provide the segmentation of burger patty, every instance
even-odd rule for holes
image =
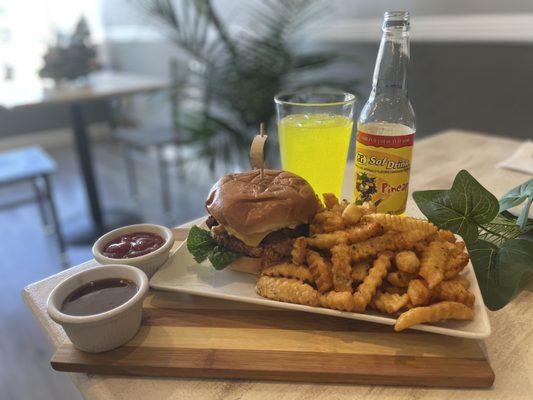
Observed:
[[[307,236],[309,229],[308,225],[304,224],[293,229],[289,228],[280,229],[267,235],[260,243],[257,247],[249,246],[237,238],[224,231],[213,235],[214,240],[220,245],[229,250],[241,253],[251,257],[262,258],[265,265],[269,265],[283,260],[290,257],[294,240],[300,236]],[[210,216],[206,222],[207,226],[211,229],[219,224],[214,217]]]
[[[215,241],[220,245],[229,250],[244,254],[251,257],[263,259],[263,265],[270,265],[281,261],[289,257],[291,253],[293,243],[295,239],[293,238],[288,238],[278,242],[252,247],[247,245],[243,242],[226,232],[221,234],[213,236]]]

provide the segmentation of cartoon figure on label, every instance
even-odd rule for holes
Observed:
[[[360,205],[366,202],[372,201],[373,195],[377,193],[376,177],[365,172],[357,173],[356,184],[356,189],[360,196],[356,200],[356,204]]]
[[[378,176],[365,172],[361,173],[357,173],[356,184],[357,185],[356,189],[358,192],[360,194],[356,200],[356,205],[361,205],[365,202],[373,202],[376,206],[376,207],[389,198],[391,194],[390,192],[379,191],[378,188],[384,186],[383,183],[387,185],[387,181]]]

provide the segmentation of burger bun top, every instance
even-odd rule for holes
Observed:
[[[309,223],[319,208],[319,201],[314,191],[307,181],[299,176],[286,171],[265,169],[262,177],[259,169],[246,172],[230,174],[223,177],[213,186],[206,201],[207,211],[222,225],[234,231],[244,235],[266,232],[270,232],[280,229]]]

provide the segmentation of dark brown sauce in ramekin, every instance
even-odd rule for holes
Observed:
[[[128,280],[116,278],[93,281],[83,286],[70,293],[64,301],[61,307],[61,312],[74,316],[87,316],[102,313],[113,309],[125,303],[137,293],[138,287],[132,282]]]

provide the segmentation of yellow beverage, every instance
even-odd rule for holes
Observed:
[[[282,168],[301,176],[309,182],[317,194],[331,192],[340,197],[346,164],[353,123],[351,119],[340,115],[318,114],[293,114],[285,117],[278,122],[278,130],[280,145]]]

